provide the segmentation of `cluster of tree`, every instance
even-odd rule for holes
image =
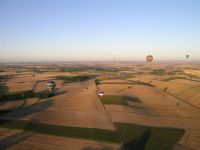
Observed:
[[[119,71],[119,69],[117,68],[108,68],[96,66],[90,66],[92,67],[86,66],[80,66],[78,67],[73,67],[61,68],[60,71],[63,72],[71,72],[86,71]]]
[[[2,89],[4,85],[4,83],[0,82],[0,100],[4,97],[4,93]]]
[[[3,99],[4,95],[4,94],[1,90],[0,92],[0,100]]]
[[[73,72],[88,71],[103,71],[107,72],[120,71],[118,68],[111,67],[107,68],[108,67],[94,66],[78,66],[74,67],[74,66],[72,67],[67,67],[57,68],[59,67],[55,68],[31,68],[31,71],[35,73],[53,72]]]
[[[97,79],[95,79],[95,84],[98,85],[100,84],[100,81]]]

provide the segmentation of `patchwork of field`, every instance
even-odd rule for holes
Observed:
[[[180,139],[179,143],[181,143],[179,148],[190,149],[199,149],[199,140],[200,138],[198,134],[200,130],[200,110],[199,106],[200,94],[200,84],[199,80],[195,79],[187,78],[172,77],[168,75],[154,75],[147,73],[140,75],[134,75],[134,77],[122,80],[116,79],[103,80],[99,86],[99,91],[105,91],[105,96],[102,100],[105,106],[105,108],[108,112],[113,122],[117,123],[134,124],[145,126],[154,127],[176,128],[185,130],[187,135],[189,131],[191,132],[190,136],[187,136],[187,140]],[[126,96],[139,98],[140,102],[133,102],[128,100],[124,103],[112,100],[111,100],[110,96]],[[178,145],[177,143],[173,149],[177,149]],[[108,102],[104,101],[107,99]]]
[[[195,123],[197,128],[198,128],[200,124],[199,119],[199,110],[171,96],[164,92],[154,88],[138,85],[134,85],[129,89],[128,90],[128,85],[119,85],[113,84],[112,86],[105,84],[103,84],[99,86],[101,91],[106,91],[108,95],[127,95],[137,97],[143,102],[139,103],[129,102],[129,106],[113,105],[105,105],[106,109],[110,111],[112,117],[115,122],[122,122],[124,118],[124,122],[128,121],[127,123],[139,121],[141,121],[137,123],[141,124],[143,119],[142,120],[142,118],[147,116],[149,118],[150,116],[152,121],[153,125],[146,119],[144,119],[147,123],[145,124],[160,126],[163,124],[162,126],[170,126],[170,124],[181,124],[177,127],[188,128],[190,128],[190,121],[196,122]],[[178,109],[177,106],[177,101],[179,104]],[[169,124],[166,124],[167,120],[168,120]],[[149,94],[144,94],[144,93],[148,93]],[[176,120],[179,119],[179,121]],[[129,119],[132,118],[134,119]],[[190,120],[189,122],[187,121]]]
[[[187,150],[192,149],[196,150],[200,149],[200,91],[199,64],[155,64],[113,63],[107,64],[101,63],[97,64],[90,63],[82,65],[74,64],[70,66],[69,64],[59,65],[41,65],[37,66],[32,65],[18,66],[0,66],[1,70],[0,75],[0,139],[0,149],[76,149],[86,150],[121,149],[165,150],[170,149],[178,150],[185,149]],[[46,84],[47,80],[52,80],[57,83],[52,96],[48,95]],[[98,96],[98,92],[105,92],[103,97]]]

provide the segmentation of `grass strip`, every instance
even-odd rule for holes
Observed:
[[[3,96],[2,100],[7,101],[13,101],[25,99],[30,98],[37,98],[44,99],[48,98],[50,94],[48,93],[50,92],[46,91],[35,93],[31,90],[26,90],[24,91],[12,91],[4,94],[4,98]]]
[[[5,84],[6,83],[0,82],[0,87],[3,87]]]

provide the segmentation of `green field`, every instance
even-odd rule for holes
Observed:
[[[128,106],[128,101],[133,102],[142,102],[136,97],[127,96],[113,95],[105,95],[105,97],[104,95],[102,99],[101,99],[103,104],[108,104],[123,105]]]
[[[19,100],[29,98],[37,98],[44,99],[49,97],[49,93],[47,91],[38,93],[35,93],[31,90],[26,90],[24,91],[12,91],[4,94],[4,98],[3,96],[2,100],[11,101]]]
[[[181,129],[164,128],[152,127],[143,126],[128,124],[117,123],[115,124],[117,128],[119,133],[121,134],[124,145],[128,150],[171,150],[174,144],[176,144],[180,139],[183,135],[185,131]]]
[[[13,91],[6,93],[5,92],[5,96],[4,99],[7,100],[12,100],[10,101],[15,100],[16,100],[28,98],[34,97],[36,95],[31,91],[33,90],[27,90],[23,91]]]
[[[94,79],[96,77],[93,75],[79,75],[77,76],[60,76],[54,77],[58,80],[63,80],[65,84],[66,83],[81,82],[87,81],[91,79]]]
[[[108,142],[115,143],[119,143],[120,141],[118,135],[116,131],[112,131],[100,129],[90,128],[71,127],[67,126],[49,125],[50,124],[37,123],[28,121],[16,120],[0,120],[0,127],[3,128],[15,129],[19,130],[28,131],[55,136],[70,137],[75,138],[88,139],[92,140]]]
[[[4,86],[6,84],[1,82],[0,83],[0,87]]]

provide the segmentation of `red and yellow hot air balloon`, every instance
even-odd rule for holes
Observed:
[[[151,55],[147,55],[146,58],[147,63],[148,62],[152,62],[153,60],[153,56]]]

